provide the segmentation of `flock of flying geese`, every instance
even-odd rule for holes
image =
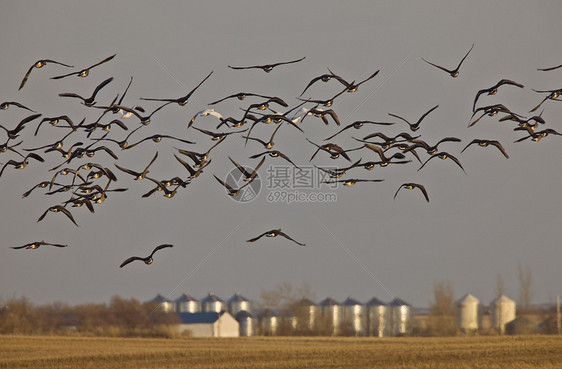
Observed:
[[[98,115],[91,123],[85,117],[80,120],[64,115],[47,117],[16,101],[7,101],[0,104],[0,110],[19,109],[27,114],[17,125],[3,123],[0,127],[6,134],[6,140],[0,147],[0,153],[9,153],[15,157],[1,164],[0,177],[12,169],[24,169],[33,161],[44,163],[46,155],[62,157],[62,162],[50,169],[52,175],[23,193],[24,198],[41,188],[48,195],[71,193],[69,198],[45,210],[37,221],[42,221],[50,212],[64,214],[71,222],[78,225],[68,207],[85,207],[93,214],[95,205],[103,203],[110,192],[125,192],[128,188],[116,188],[112,186],[117,180],[116,173],[123,173],[136,180],[151,183],[151,189],[141,197],[149,197],[158,192],[170,199],[201,175],[211,161],[211,151],[231,135],[239,135],[246,146],[250,141],[261,145],[266,150],[249,156],[250,159],[262,158],[252,170],[227,157],[241,173],[244,184],[236,187],[214,175],[216,180],[229,196],[236,197],[255,179],[267,156],[281,159],[298,169],[297,162],[281,151],[274,149],[274,137],[283,125],[297,134],[305,134],[303,121],[318,117],[327,127],[333,124],[341,128],[326,138],[327,143],[319,144],[305,138],[315,149],[310,159],[310,163],[319,153],[326,153],[332,159],[343,158],[351,163],[350,153],[360,151],[373,158],[367,162],[360,159],[345,167],[316,167],[327,174],[328,183],[339,183],[349,187],[361,182],[381,182],[383,179],[355,178],[342,178],[356,167],[371,170],[376,167],[404,164],[417,160],[422,170],[433,158],[448,159],[465,171],[459,159],[446,151],[440,151],[438,147],[445,142],[461,142],[457,137],[445,137],[434,144],[423,141],[417,133],[423,121],[440,106],[433,107],[418,117],[406,118],[396,114],[387,113],[397,121],[387,122],[364,120],[354,121],[343,126],[336,112],[332,108],[336,100],[345,93],[353,93],[361,86],[377,76],[379,69],[360,82],[342,77],[329,70],[311,79],[296,99],[298,103],[293,107],[280,97],[254,93],[238,92],[210,102],[211,107],[230,99],[251,99],[256,102],[241,108],[243,112],[240,117],[226,116],[210,108],[199,111],[187,123],[187,128],[210,138],[215,143],[201,152],[189,150],[185,147],[196,143],[183,138],[160,134],[143,137],[141,129],[149,125],[156,113],[175,104],[185,107],[197,90],[213,75],[212,71],[184,96],[173,98],[141,98],[141,102],[158,102],[159,106],[149,113],[140,105],[125,104],[124,100],[133,80],[132,76],[124,91],[110,101],[102,102],[97,99],[99,92],[113,82],[113,76],[96,85],[89,97],[74,93],[60,93],[59,97],[75,99]],[[106,155],[117,161],[119,151],[129,150],[146,142],[158,143],[163,140],[172,141],[181,146],[173,156],[183,168],[181,174],[165,179],[149,176],[151,167],[158,158],[158,150],[146,165],[131,169],[115,163],[110,167],[91,161],[95,155]],[[502,104],[476,106],[481,96],[494,94],[508,86],[524,88],[523,84],[507,79],[502,79],[494,85],[476,92],[469,127],[473,126],[486,116],[504,115],[498,120],[515,122],[515,130],[526,134],[514,142],[528,140],[539,141],[548,135],[562,135],[552,128],[538,129],[545,121],[540,114],[528,117],[512,111]],[[345,149],[331,140],[353,128],[388,126],[405,123],[409,131],[389,136],[377,130],[370,132],[361,138],[352,137],[360,143],[359,147]],[[65,134],[54,142],[34,148],[22,147],[23,140],[17,140],[25,128],[35,124],[34,137],[45,124],[51,127],[63,130]],[[303,98],[304,93],[314,86],[318,81],[338,86],[337,93],[326,99]],[[52,64],[58,68],[74,69],[72,65],[49,59],[40,59],[29,68],[19,87],[20,91],[29,81],[29,77],[34,70]],[[267,73],[278,67],[303,62],[304,58],[262,65],[228,67],[234,70],[262,70]],[[112,55],[88,67],[52,77],[57,80],[73,76],[87,78],[92,70],[112,60]],[[492,146],[498,149],[505,158],[510,158],[499,140],[475,139],[464,146],[461,153],[474,145],[482,147]],[[533,113],[549,100],[561,101],[562,89],[554,90],[533,90],[545,97],[528,112]],[[474,43],[454,69],[449,69],[422,58],[424,62],[455,77],[459,75],[461,66],[474,47]],[[305,246],[279,229],[273,229],[246,241],[255,242],[264,237],[283,237],[301,246]],[[430,198],[426,189],[421,183],[406,182],[400,185],[394,194],[395,199],[402,189],[418,189],[428,203]],[[146,257],[133,256],[122,262],[120,268],[136,260],[152,264],[154,252],[174,245],[164,244],[158,246]],[[195,125],[197,118],[211,116],[219,120],[216,129],[205,129]],[[257,125],[271,123],[275,126],[269,137],[257,137],[251,133]],[[35,249],[41,246],[66,247],[67,245],[38,241],[11,248],[16,249]],[[552,71],[562,66],[538,69],[538,71]],[[429,155],[423,161],[419,151]],[[65,176],[72,179],[66,181],[61,180]],[[70,144],[70,137],[76,139]]]

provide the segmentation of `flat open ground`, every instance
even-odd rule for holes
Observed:
[[[270,368],[498,368],[562,368],[562,336],[478,337],[428,338],[290,338],[286,337],[272,338],[259,337],[226,339],[141,339],[34,336],[0,336],[0,368],[97,368]]]

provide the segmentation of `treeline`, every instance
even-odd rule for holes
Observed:
[[[24,297],[20,298],[13,298],[6,301],[0,301],[0,334],[49,335],[71,335],[94,336],[127,337],[169,337],[171,334],[166,325],[178,322],[176,314],[163,313],[156,303],[142,303],[135,299],[124,299],[114,295],[108,304],[96,304],[92,303],[72,306],[58,302],[37,306]]]

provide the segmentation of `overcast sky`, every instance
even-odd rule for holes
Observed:
[[[36,221],[45,210],[70,198],[70,193],[47,196],[42,188],[23,199],[22,193],[55,174],[48,170],[63,161],[59,154],[38,152],[46,163],[33,161],[22,171],[8,166],[0,179],[2,219],[0,223],[0,299],[24,296],[37,303],[60,301],[71,303],[106,302],[114,295],[147,301],[159,293],[173,300],[185,292],[199,299],[212,292],[226,300],[236,292],[256,301],[261,289],[271,289],[286,281],[297,287],[308,283],[317,302],[329,296],[341,301],[350,296],[364,303],[375,296],[386,302],[398,297],[417,307],[428,306],[434,281],[450,281],[458,298],[470,292],[486,305],[495,297],[498,275],[504,279],[506,295],[518,299],[517,265],[531,268],[536,302],[551,302],[561,291],[562,186],[562,137],[550,135],[539,142],[513,142],[526,134],[513,131],[516,122],[498,122],[498,117],[485,117],[468,129],[475,93],[507,77],[526,87],[502,86],[494,96],[481,95],[477,107],[500,103],[524,116],[547,95],[532,91],[562,88],[562,68],[544,73],[536,69],[562,65],[562,42],[557,28],[562,10],[559,1],[267,1],[151,2],[99,0],[88,4],[72,1],[38,1],[4,2],[0,16],[1,46],[0,101],[18,101],[46,117],[66,114],[76,121],[95,122],[101,111],[83,106],[77,99],[58,97],[63,91],[88,96],[103,79],[115,77],[98,95],[98,105],[108,104],[134,78],[123,105],[141,105],[150,113],[159,103],[138,100],[142,97],[171,98],[183,96],[213,71],[211,77],[196,91],[186,106],[169,105],[154,115],[151,123],[131,137],[131,143],[157,133],[195,141],[193,146],[172,141],[146,142],[130,150],[120,150],[114,142],[103,142],[120,157],[117,161],[99,151],[94,158],[71,161],[71,169],[90,160],[109,167],[119,178],[110,188],[127,187],[127,192],[113,193],[91,213],[84,208],[70,208],[79,228],[62,214],[50,213],[40,222]],[[268,185],[268,167],[288,164],[269,155],[259,172],[262,188],[252,202],[233,201],[212,175],[224,179],[234,167],[227,157],[253,168],[259,161],[248,156],[265,151],[261,145],[231,135],[211,152],[212,162],[197,179],[170,200],[158,194],[145,199],[140,196],[154,186],[146,180],[136,182],[113,164],[140,171],[158,151],[159,156],[149,173],[159,179],[188,174],[173,157],[178,148],[204,152],[214,143],[205,135],[187,128],[187,121],[210,102],[241,91],[282,97],[291,109],[310,80],[327,72],[327,68],[349,81],[359,82],[380,69],[380,73],[353,93],[338,97],[333,107],[343,126],[308,116],[301,124],[304,134],[289,126],[280,127],[274,146],[302,166],[349,166],[343,157],[333,161],[323,151],[309,161],[316,148],[305,139],[318,143],[356,119],[395,122],[390,127],[367,125],[360,130],[350,129],[330,140],[347,149],[361,145],[353,139],[378,131],[391,135],[410,131],[405,123],[387,114],[392,113],[414,121],[435,105],[440,106],[425,118],[416,134],[430,144],[448,136],[462,139],[439,147],[460,159],[466,174],[452,161],[431,160],[424,168],[409,154],[410,163],[366,170],[357,167],[342,178],[385,179],[379,183],[359,183],[352,187],[285,188],[283,193],[336,194],[332,202],[268,202],[268,195],[280,194]],[[24,140],[18,148],[32,148],[56,142],[67,130],[44,124],[37,136],[33,136],[38,121],[33,121],[10,144]],[[561,131],[562,103],[549,100],[542,105],[545,127]],[[315,83],[302,97],[325,99],[342,90],[336,81]],[[241,117],[240,109],[260,100],[249,98],[243,101],[231,100],[212,106],[224,116]],[[131,255],[144,256],[164,242],[175,246],[158,252],[152,265],[135,262],[121,269],[119,264]],[[0,113],[0,124],[10,129],[31,113],[13,106]],[[277,227],[307,246],[302,247],[280,237],[251,243],[245,241]],[[33,70],[23,90],[17,90],[28,68],[38,59],[53,59],[76,67],[69,68],[53,64]],[[510,157],[506,160],[496,148],[472,146],[459,153],[474,138],[500,140]],[[93,69],[88,77],[49,78],[90,66],[115,53],[114,59]],[[272,72],[228,69],[304,58],[301,62],[276,67]],[[457,79],[424,62],[421,58],[449,68],[455,67],[474,43]],[[69,245],[66,249],[44,246],[37,250],[14,250],[9,248],[41,240]],[[420,192],[403,190],[393,199],[396,190],[406,181],[424,184],[431,200],[426,203]],[[365,149],[349,153],[353,162],[375,160],[375,154]],[[274,126],[257,125],[251,135],[267,140]],[[195,126],[215,131],[215,117],[198,117]],[[0,163],[19,158],[14,152],[0,154]],[[91,143],[80,131],[68,141]],[[140,125],[135,117],[124,120],[130,131]],[[119,127],[113,127],[108,137],[124,138]],[[418,150],[423,161],[429,156]]]

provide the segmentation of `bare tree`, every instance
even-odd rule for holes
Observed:
[[[499,273],[497,274],[496,285],[496,297],[498,297],[505,294],[505,286],[503,278],[501,274]]]
[[[531,302],[534,296],[532,288],[532,276],[530,267],[526,264],[524,267],[520,264],[518,264],[517,274],[518,278],[519,286],[519,294],[518,303],[519,307],[518,311],[522,313],[529,313]]]
[[[434,300],[430,302],[430,312],[428,326],[429,334],[437,336],[450,336],[455,335],[457,331],[456,322],[456,304],[454,298],[454,292],[451,283],[447,281],[435,281],[433,286]]]
[[[315,295],[311,290],[310,286],[306,282],[300,287],[296,288],[289,282],[284,281],[271,290],[267,290],[261,289],[260,294],[260,302],[258,303],[261,308],[279,309],[282,310],[288,309],[292,305],[305,298],[313,300],[315,299]]]
[[[315,334],[309,324],[303,323],[317,318],[315,316],[311,316],[307,306],[303,303],[306,299],[314,301],[315,295],[311,290],[310,286],[305,282],[302,286],[295,288],[290,282],[283,282],[271,290],[266,290],[262,289],[260,292],[260,300],[257,305],[264,309],[279,309],[282,323],[279,334]],[[292,327],[290,322],[292,318],[296,318],[297,322],[296,332]]]

